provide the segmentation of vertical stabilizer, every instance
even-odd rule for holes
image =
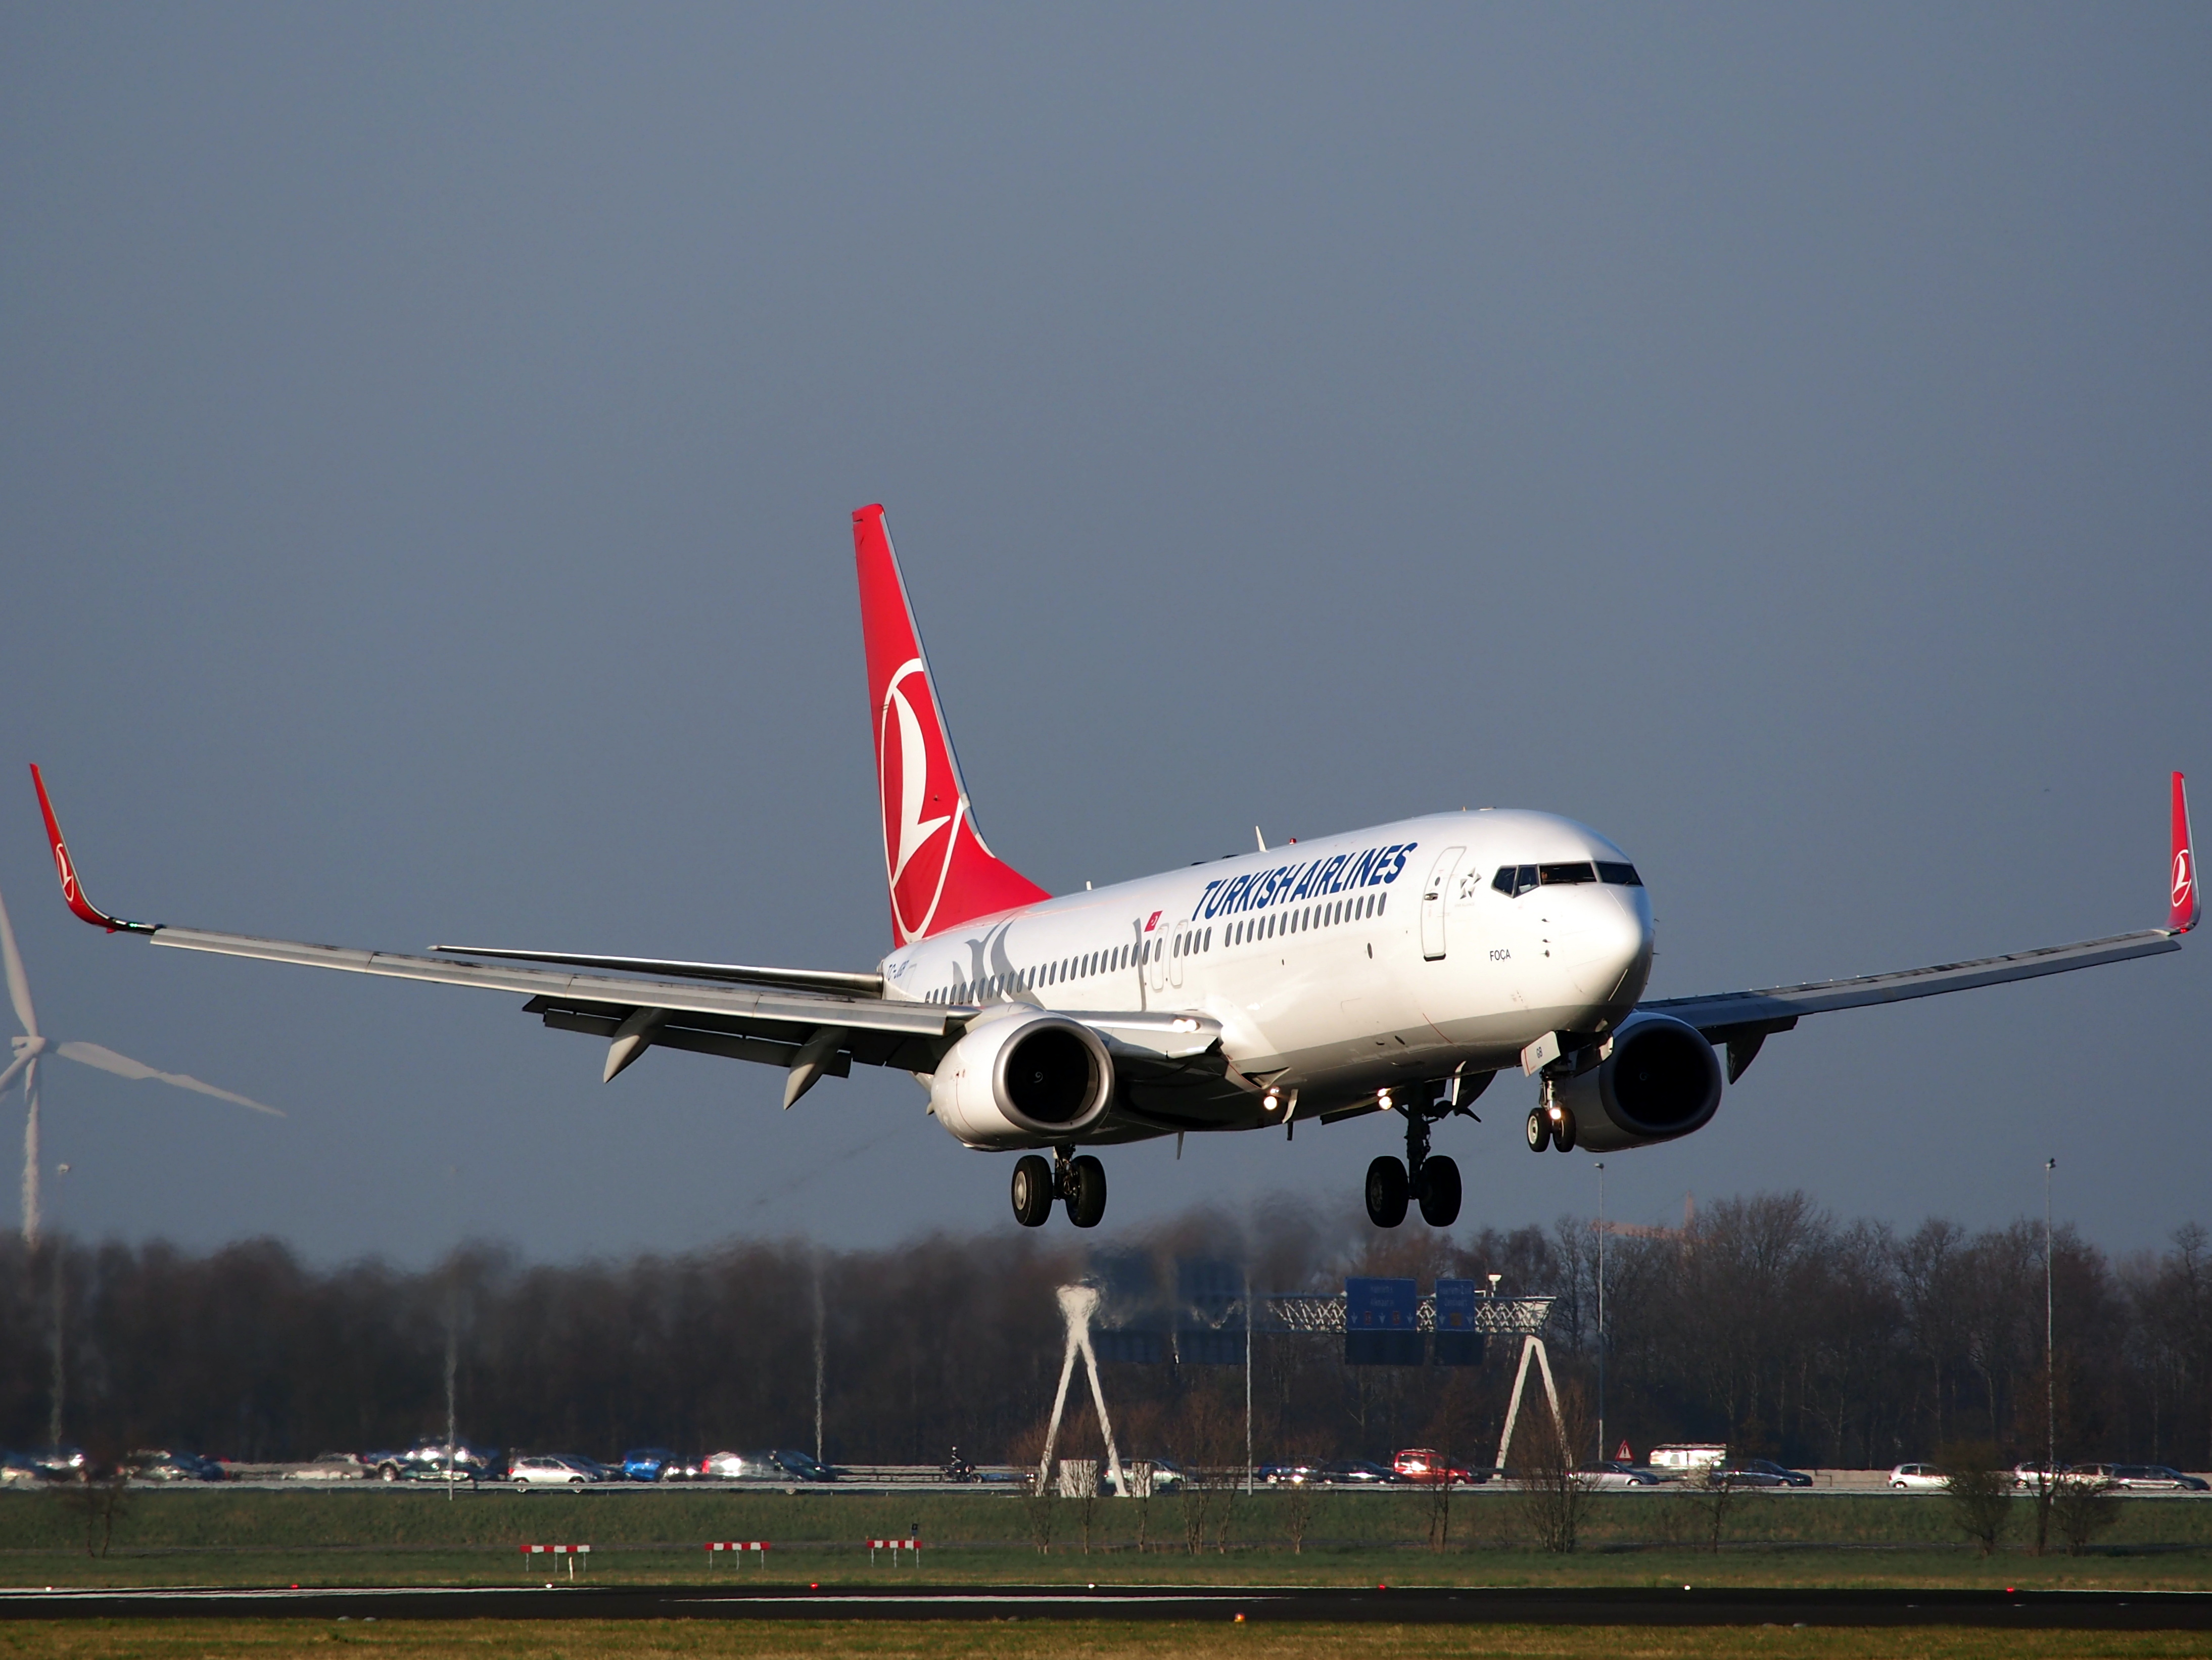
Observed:
[[[879,504],[855,510],[853,519],[871,709],[877,757],[885,863],[895,945],[901,946],[975,917],[1035,903],[1050,896],[993,854],[977,832]]]
[[[2171,777],[2171,800],[2170,930],[2185,933],[2196,927],[2201,916],[2201,893],[2197,878],[2197,871],[2184,775],[2177,771]]]

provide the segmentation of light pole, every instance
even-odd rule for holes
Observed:
[[[49,1444],[54,1456],[59,1458],[63,1432],[64,1391],[64,1240],[58,1226],[50,1231],[52,1270],[53,1331],[52,1364],[52,1387]],[[63,1182],[72,1168],[67,1162],[56,1165],[57,1177],[51,1214],[58,1220]]]
[[[821,1250],[817,1244],[811,1256],[811,1286],[813,1323],[814,1395],[813,1398],[815,1456],[817,1466],[824,1461],[823,1400],[826,1363],[826,1315],[822,1280]]]
[[[2047,1436],[2045,1477],[2046,1484],[2056,1481],[2055,1437],[2055,1333],[2052,1263],[2052,1181],[2055,1170],[2055,1157],[2045,1160],[2045,1200],[2046,1426]]]
[[[1605,1424],[1606,1387],[1605,1262],[1606,1227],[1605,1221],[1604,1183],[1605,1163],[1595,1161],[1598,1179],[1598,1216],[1596,1272],[1598,1396],[1597,1411],[1597,1451],[1595,1462],[1603,1463],[1607,1458]]]
[[[447,1338],[444,1373],[447,1414],[446,1481],[449,1505],[454,1499],[458,1471],[457,1389],[459,1319],[458,1255],[458,1164],[448,1166],[447,1189],[449,1225],[453,1237],[445,1266],[445,1316]]]
[[[1245,1474],[1247,1495],[1251,1495],[1254,1487],[1253,1390],[1252,1372],[1254,1323],[1249,1263],[1245,1269],[1243,1289],[1243,1316],[1245,1344],[1244,1364],[1245,1420]]]

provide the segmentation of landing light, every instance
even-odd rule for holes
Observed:
[[[1170,1030],[1176,1031],[1195,1031],[1199,1030],[1199,1023],[1195,1018],[1178,1018],[1171,1022]]]

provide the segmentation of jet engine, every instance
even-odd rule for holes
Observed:
[[[1555,1085],[1554,1099],[1575,1115],[1577,1146],[1594,1151],[1612,1151],[1674,1140],[1703,1128],[1716,1114],[1723,1091],[1722,1071],[1714,1049],[1696,1029],[1668,1015],[1644,1014],[1629,1017],[1615,1032],[1610,1054],[1596,1066]]]
[[[1034,1010],[1014,1010],[1004,1017],[980,1020],[945,1054],[930,1082],[931,1110],[949,1131],[969,1147],[991,1150],[1047,1146],[1070,1140],[1103,1116],[1113,1099],[1113,1065],[1101,1038],[1086,1025],[1060,1016]]]

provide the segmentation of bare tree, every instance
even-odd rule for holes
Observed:
[[[2010,1518],[2014,1483],[2011,1472],[1996,1467],[1996,1450],[1988,1443],[1954,1444],[1942,1459],[1953,1522],[1984,1557],[1993,1553]]]
[[[1718,1554],[1729,1517],[1735,1507],[1741,1492],[1725,1475],[1723,1463],[1707,1465],[1686,1480],[1672,1502],[1686,1509],[1693,1519],[1694,1531],[1712,1554]]]
[[[2118,1507],[2112,1482],[2069,1480],[2053,1484],[2055,1491],[2051,1505],[2051,1517],[2071,1555],[2087,1555],[2095,1536],[2118,1521]]]
[[[1517,1424],[1512,1450],[1520,1485],[1520,1505],[1524,1519],[1541,1549],[1563,1554],[1575,1551],[1592,1502],[1595,1487],[1581,1470],[1577,1450],[1587,1446],[1595,1429],[1578,1383],[1562,1386],[1557,1419],[1547,1409],[1523,1414]],[[1435,1521],[1431,1523],[1431,1547],[1441,1549]],[[1439,1492],[1448,1495],[1448,1484],[1440,1484]]]

